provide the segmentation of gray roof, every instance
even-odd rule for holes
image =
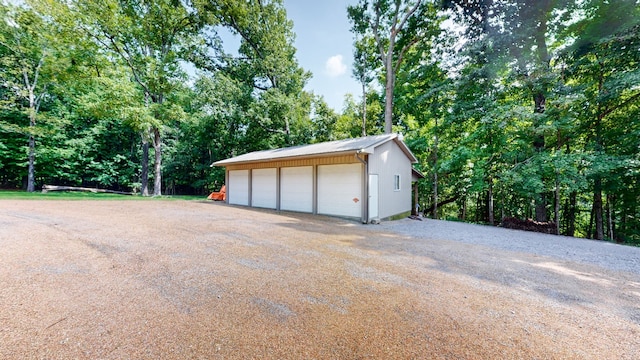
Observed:
[[[262,162],[304,157],[317,157],[340,154],[341,153],[354,153],[359,151],[363,153],[373,153],[374,148],[387,142],[392,140],[396,142],[407,156],[415,164],[417,160],[398,134],[385,134],[381,135],[371,136],[306,145],[252,152],[231,158],[215,162],[210,166],[224,166],[232,164],[255,162]]]

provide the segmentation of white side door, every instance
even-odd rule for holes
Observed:
[[[377,174],[369,174],[369,194],[368,211],[369,221],[379,217],[379,180]]]

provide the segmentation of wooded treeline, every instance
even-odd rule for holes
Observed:
[[[362,83],[363,93],[347,96],[341,114],[329,108],[322,98],[303,89],[310,76],[297,62],[292,25],[281,1],[129,0],[29,0],[19,6],[3,4],[0,35],[0,187],[34,190],[43,184],[89,186],[154,194],[204,194],[223,185],[223,170],[209,167],[212,162],[251,151],[395,131],[403,133],[427,178],[420,183],[420,207],[434,217],[497,224],[505,217],[555,222],[561,234],[640,244],[640,3],[635,0],[538,0],[361,0],[347,9],[354,37],[354,77]],[[224,32],[234,34],[241,42],[236,50],[222,40]]]
[[[0,186],[6,188],[24,188],[31,191],[45,184],[89,186],[136,191],[145,195],[201,193],[219,188],[224,180],[224,170],[208,166],[214,161],[251,151],[326,140],[335,135],[332,130],[338,117],[319,96],[302,90],[310,75],[298,65],[293,44],[294,33],[281,1],[257,1],[105,0],[28,0],[19,7],[2,3],[0,27],[0,54],[2,58],[0,73]],[[239,47],[223,44],[220,33],[228,34]]]
[[[640,2],[633,0],[603,1],[540,0],[447,0],[436,3],[424,0],[384,1],[361,0],[349,8],[356,44],[358,69],[375,69],[370,77],[361,76],[367,72],[355,72],[356,78],[379,84],[382,90],[366,94],[375,107],[375,95],[388,98],[393,93],[393,131],[405,131],[408,144],[420,159],[420,168],[430,179],[421,183],[421,207],[433,217],[497,224],[504,218],[532,219],[539,222],[555,222],[559,234],[638,243],[640,239],[640,62]]]

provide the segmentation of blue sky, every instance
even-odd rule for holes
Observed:
[[[355,4],[357,0],[326,0],[322,1],[306,0],[283,0],[289,18],[294,22],[294,30],[296,37],[297,58],[301,67],[313,74],[305,89],[323,97],[327,104],[338,112],[342,112],[345,94],[350,93],[359,99],[361,90],[359,83],[351,76],[353,55],[352,51],[353,35],[350,31],[350,24],[347,18],[346,6]]]

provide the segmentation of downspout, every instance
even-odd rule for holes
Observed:
[[[363,217],[362,222],[365,224],[369,222],[369,214],[368,210],[369,202],[369,192],[368,169],[368,162],[360,157],[359,155],[363,150],[357,150],[355,154],[356,159],[360,161],[364,166],[365,169],[364,184],[363,211]]]
[[[229,204],[229,199],[228,195],[229,193],[228,189],[229,181],[229,171],[228,167],[225,167],[225,184],[227,187],[227,189],[224,198],[224,202],[228,204]]]

